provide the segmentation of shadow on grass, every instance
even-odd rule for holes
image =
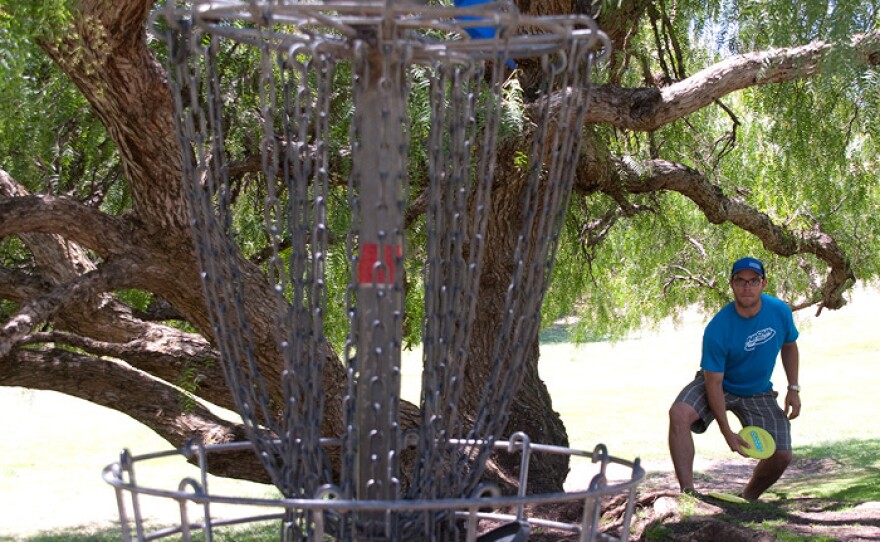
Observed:
[[[831,511],[817,514],[814,499],[796,499],[762,503],[739,504],[715,502],[710,503],[711,511],[703,510],[698,506],[695,515],[684,517],[677,525],[666,525],[667,529],[680,533],[672,540],[689,540],[693,538],[682,534],[689,532],[696,535],[695,540],[708,540],[701,536],[714,531],[717,540],[765,540],[769,539],[787,542],[833,542],[841,540],[874,540],[875,524],[874,520],[840,516]],[[716,529],[708,529],[707,524],[714,524]],[[861,533],[866,533],[870,538],[861,538]]]
[[[804,480],[795,480],[786,485],[797,494],[854,502],[880,501],[880,439],[852,439],[844,441],[832,442],[796,448],[795,453],[798,457],[822,461],[823,467]]]

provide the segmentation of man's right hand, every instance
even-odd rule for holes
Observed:
[[[743,448],[746,448],[750,447],[747,441],[741,437],[738,433],[728,429],[724,434],[725,439],[731,451],[739,454],[744,457],[749,457],[743,452]]]

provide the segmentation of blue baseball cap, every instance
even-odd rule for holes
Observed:
[[[749,270],[753,271],[762,277],[765,277],[764,266],[760,260],[750,257],[746,257],[738,260],[732,265],[731,277],[735,275],[740,271],[745,270]]]

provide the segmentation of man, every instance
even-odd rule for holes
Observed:
[[[702,434],[714,419],[731,451],[744,455],[742,449],[749,446],[728,423],[727,410],[732,411],[744,426],[753,425],[765,428],[776,441],[776,451],[771,457],[759,461],[741,496],[754,501],[780,478],[792,459],[790,421],[799,415],[801,407],[798,380],[799,354],[796,341],[798,336],[790,308],[781,300],[762,293],[767,284],[763,263],[753,258],[742,258],[733,264],[729,282],[735,299],[715,315],[704,331],[700,374],[682,390],[670,409],[669,446],[673,464],[682,492],[694,493],[693,469],[694,443],[691,431]],[[770,380],[779,352],[788,382],[783,411],[779,406]]]

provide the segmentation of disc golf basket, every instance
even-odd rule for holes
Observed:
[[[534,525],[570,530],[581,540],[610,539],[598,529],[600,500],[615,493],[629,497],[619,539],[627,538],[635,491],[645,474],[638,464],[610,457],[602,444],[589,452],[533,443],[521,432],[502,440],[513,399],[522,381],[529,340],[538,333],[540,310],[577,164],[579,131],[589,100],[591,67],[610,50],[607,38],[587,16],[529,18],[507,3],[460,2],[469,6],[435,6],[413,1],[195,0],[187,10],[172,1],[154,14],[154,27],[167,34],[169,70],[188,203],[207,305],[227,382],[249,441],[224,445],[189,444],[177,452],[201,464],[201,480],[185,479],[176,490],[162,490],[142,485],[135,479],[134,464],[164,455],[133,456],[127,452],[105,470],[105,479],[116,488],[124,539],[146,540],[203,530],[208,541],[217,525],[277,519],[282,540],[525,540]],[[517,242],[508,255],[511,277],[491,355],[491,371],[474,410],[463,408],[463,393],[495,183],[522,183]],[[424,292],[422,388],[418,428],[404,431],[400,420],[401,359],[406,271],[407,223],[416,193],[408,168],[416,154],[427,164],[427,178],[419,180],[418,200],[425,217],[418,248],[425,261],[420,278]],[[340,435],[323,435],[328,283],[340,260],[348,273],[344,400]],[[252,448],[282,497],[278,499],[244,499],[211,494],[206,486],[209,455]],[[532,140],[529,154],[517,155],[516,179],[495,178],[497,162],[508,122],[523,122],[522,114],[511,120],[506,100],[510,67],[521,62],[541,67],[540,89],[519,136]],[[529,495],[527,473],[532,452],[588,458],[599,466],[587,489],[575,492]],[[248,223],[231,205],[241,192],[231,179],[232,162],[247,142],[260,150],[259,183],[261,224]],[[248,307],[247,280],[261,270],[246,260],[241,244],[249,227],[267,241],[270,253],[262,270],[275,297],[262,308]],[[180,503],[181,525],[148,534],[144,528],[139,497],[147,493]],[[496,453],[520,454],[518,494],[505,495],[485,478],[489,457]],[[284,366],[273,375],[259,359],[254,309],[268,316]],[[569,525],[526,515],[527,504],[581,502],[581,520]],[[225,520],[211,518],[211,503],[244,504],[269,508],[271,513]],[[255,74],[230,69],[232,54],[259,62]],[[605,468],[616,462],[629,470],[621,483],[610,484]],[[251,131],[232,132],[231,113],[252,117]],[[345,213],[329,201],[338,194],[339,171],[344,171]],[[411,119],[409,105],[421,99],[428,118]],[[199,521],[189,519],[192,504],[204,507]],[[347,118],[339,118],[340,100],[350,103]],[[348,123],[347,138],[338,134],[342,123]]]

